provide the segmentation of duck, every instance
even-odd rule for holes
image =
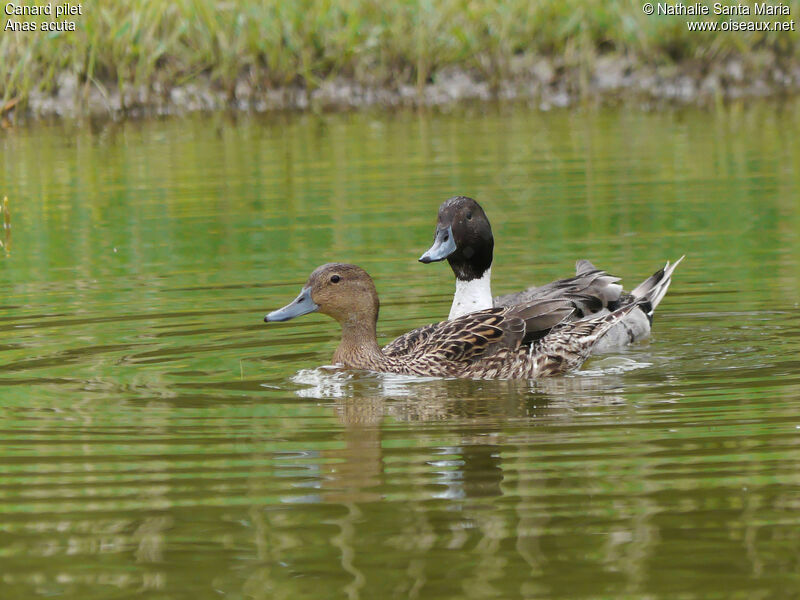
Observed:
[[[494,239],[489,219],[478,202],[468,196],[455,196],[444,201],[439,208],[433,244],[418,260],[425,264],[447,260],[456,278],[456,287],[448,319],[454,319],[470,312],[553,298],[573,299],[577,307],[570,318],[578,319],[601,316],[629,304],[635,304],[637,309],[630,312],[613,327],[609,328],[592,350],[596,354],[618,350],[630,344],[646,339],[650,335],[655,310],[667,292],[673,272],[685,256],[672,263],[668,262],[630,292],[625,292],[618,278],[594,266],[588,259],[577,260],[575,276],[494,298],[491,289],[491,268],[493,259]]]
[[[341,325],[341,341],[333,355],[332,363],[348,368],[418,376],[483,379],[531,379],[562,374],[579,368],[589,355],[593,346],[604,333],[636,308],[635,302],[595,319],[569,320],[577,308],[574,300],[559,298],[539,299],[503,307],[492,307],[421,327],[402,335],[383,348],[379,347],[376,334],[380,303],[374,282],[367,272],[356,265],[344,263],[327,263],[314,270],[296,298],[285,306],[267,314],[263,320],[268,323],[285,321],[316,311],[329,316]]]

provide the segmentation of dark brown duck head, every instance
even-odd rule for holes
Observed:
[[[379,301],[376,289],[372,279],[362,268],[351,264],[337,263],[328,263],[317,268],[313,271],[297,298],[289,304],[266,315],[265,322],[285,321],[312,312],[319,312],[327,315],[339,322],[342,328],[342,342],[334,355],[334,362],[349,365],[353,362],[348,357],[357,354],[361,356],[379,351],[376,339],[376,325],[379,309]]]
[[[455,196],[440,204],[433,246],[420,257],[419,261],[427,264],[447,259],[458,280],[467,281],[481,278],[492,265],[494,240],[489,220],[482,208],[474,199],[464,196]]]

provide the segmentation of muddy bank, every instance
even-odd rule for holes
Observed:
[[[108,85],[81,82],[77,76],[67,73],[58,76],[55,88],[48,92],[33,92],[26,103],[8,103],[4,116],[8,121],[55,117],[69,118],[106,116],[116,118],[166,115],[225,110],[260,112],[295,110],[344,110],[368,107],[445,107],[464,102],[487,101],[524,101],[541,110],[570,106],[583,101],[602,103],[632,102],[642,105],[708,105],[724,100],[788,96],[800,93],[800,63],[783,64],[770,55],[758,56],[749,55],[746,60],[735,58],[711,65],[688,62],[676,65],[651,66],[618,56],[598,57],[590,67],[572,67],[557,59],[534,57],[515,57],[507,79],[493,82],[473,71],[450,68],[439,71],[422,86],[406,83],[374,84],[341,77],[333,78],[310,90],[298,85],[275,88],[260,85],[258,73],[241,77],[232,89],[221,90],[209,79],[201,75],[186,84],[174,86],[160,82],[141,87]]]

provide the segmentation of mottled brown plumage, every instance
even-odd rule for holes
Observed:
[[[492,308],[416,329],[398,338],[383,349],[378,346],[375,335],[380,302],[372,280],[364,270],[354,265],[332,263],[316,268],[297,299],[285,307],[268,314],[265,321],[281,321],[314,311],[329,315],[341,324],[342,340],[333,357],[333,362],[346,367],[411,375],[489,379],[525,379],[560,374],[578,368],[588,356],[593,345],[604,332],[636,306],[632,305],[598,319],[566,322],[576,308],[572,301],[555,298],[507,307]]]

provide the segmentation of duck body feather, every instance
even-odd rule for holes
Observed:
[[[555,298],[479,311],[417,329],[401,336],[382,349],[381,356],[365,361],[355,357],[339,356],[345,366],[404,374],[447,377],[466,377],[478,379],[532,379],[563,374],[576,369],[588,358],[593,347],[607,330],[637,307],[632,304],[598,318],[579,321],[567,321],[575,310],[574,304],[567,300]]]
[[[637,307],[632,303],[598,318],[575,321],[568,320],[577,309],[574,302],[561,298],[552,298],[502,307],[490,308],[419,328],[401,336],[382,349],[377,345],[376,332],[379,304],[373,282],[367,273],[354,265],[331,263],[315,269],[299,296],[292,303],[267,315],[266,321],[282,321],[317,310],[333,317],[342,326],[342,340],[333,357],[334,363],[351,368],[410,375],[487,379],[528,379],[561,374],[579,368],[603,334]]]

